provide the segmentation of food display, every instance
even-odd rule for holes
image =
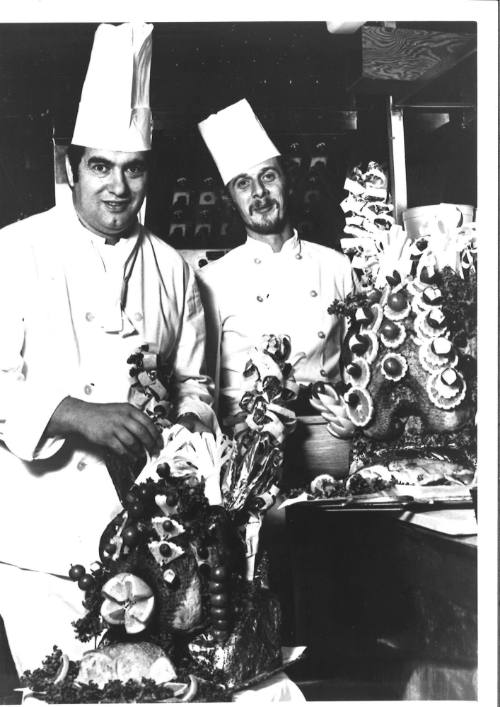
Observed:
[[[385,221],[377,232],[368,230],[342,242],[351,255],[358,286],[345,300],[332,302],[329,312],[346,320],[347,331],[342,350],[342,382],[333,388],[323,383],[314,388],[311,403],[328,420],[331,433],[340,437],[352,434],[352,458],[349,478],[341,483],[326,479],[316,481],[309,494],[315,497],[370,493],[391,489],[391,493],[408,494],[409,487],[431,487],[435,498],[470,498],[469,487],[475,482],[476,444],[475,414],[477,405],[476,367],[476,227],[474,223],[452,226],[435,218],[421,224],[417,237],[411,239],[401,227]],[[350,203],[364,199],[376,206],[385,188],[380,172],[373,165],[364,176],[358,168],[346,181]],[[377,191],[361,190],[360,184],[367,185],[370,172],[379,174]]]
[[[68,574],[80,587],[86,613],[74,625],[79,640],[91,643],[81,662],[72,660],[63,654],[64,646],[56,647],[42,667],[23,675],[23,684],[46,701],[60,703],[153,701],[224,701],[244,686],[266,678],[283,667],[279,603],[267,586],[267,559],[258,542],[263,515],[275,498],[281,472],[283,430],[293,427],[293,418],[281,403],[294,395],[286,341],[267,336],[246,367],[250,385],[242,400],[242,412],[233,436],[192,433],[178,424],[170,426],[161,420],[165,446],[157,458],[149,460],[123,499],[123,509],[102,532],[98,561],[90,568],[74,564]],[[146,356],[133,356],[133,379]],[[154,415],[162,414],[155,402],[147,402]],[[163,406],[168,409],[162,389]]]

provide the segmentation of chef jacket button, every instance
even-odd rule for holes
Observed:
[[[301,260],[302,259],[302,255],[299,253],[298,252],[295,256],[295,257],[297,260]]]
[[[92,386],[87,384],[87,385],[84,386],[84,393],[87,395],[91,395],[92,393]]]
[[[256,298],[258,302],[263,302],[264,300],[265,299],[261,296],[259,294]]]
[[[86,466],[86,462],[82,460],[80,460],[77,465],[77,469],[78,471],[82,471],[84,470]]]
[[[320,370],[320,375],[324,377],[328,376],[327,375],[326,371],[323,369]]]
[[[324,339],[325,337],[325,332],[321,331],[318,332],[318,336],[320,339]]]
[[[94,317],[93,313],[89,312],[88,311],[85,315],[85,317],[86,321],[91,322],[94,318]]]
[[[134,316],[135,320],[138,321],[138,322],[143,320],[143,314],[139,312],[137,312]]]
[[[310,294],[312,298],[313,297],[316,297],[318,294],[316,290],[311,290]]]
[[[257,258],[255,258],[254,261],[255,264],[259,264],[261,263],[261,259]]]

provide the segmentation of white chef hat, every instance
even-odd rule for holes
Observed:
[[[142,23],[128,23],[117,26],[108,24],[100,24],[96,31],[90,60],[81,96],[72,142],[73,144],[102,149],[130,152],[151,150],[152,118],[149,103],[149,91],[153,25]]]
[[[201,134],[217,166],[225,185],[234,177],[252,167],[280,154],[266,132],[246,99],[242,99],[230,106],[210,116],[198,125]]]

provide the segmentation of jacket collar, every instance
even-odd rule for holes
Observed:
[[[300,239],[295,228],[292,237],[283,244],[281,251],[274,253],[270,245],[266,243],[247,236],[247,239],[244,247],[251,257],[268,257],[272,256],[277,257],[287,257],[294,256],[300,252],[301,246]]]

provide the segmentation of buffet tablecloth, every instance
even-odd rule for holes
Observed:
[[[241,703],[272,702],[305,702],[306,700],[298,686],[283,673],[279,673],[254,687],[241,691],[234,696],[232,701]]]
[[[449,508],[451,509],[429,510],[414,513],[410,511],[406,511],[401,515],[400,519],[405,522],[432,530],[450,535],[477,535],[477,522],[473,508]]]

